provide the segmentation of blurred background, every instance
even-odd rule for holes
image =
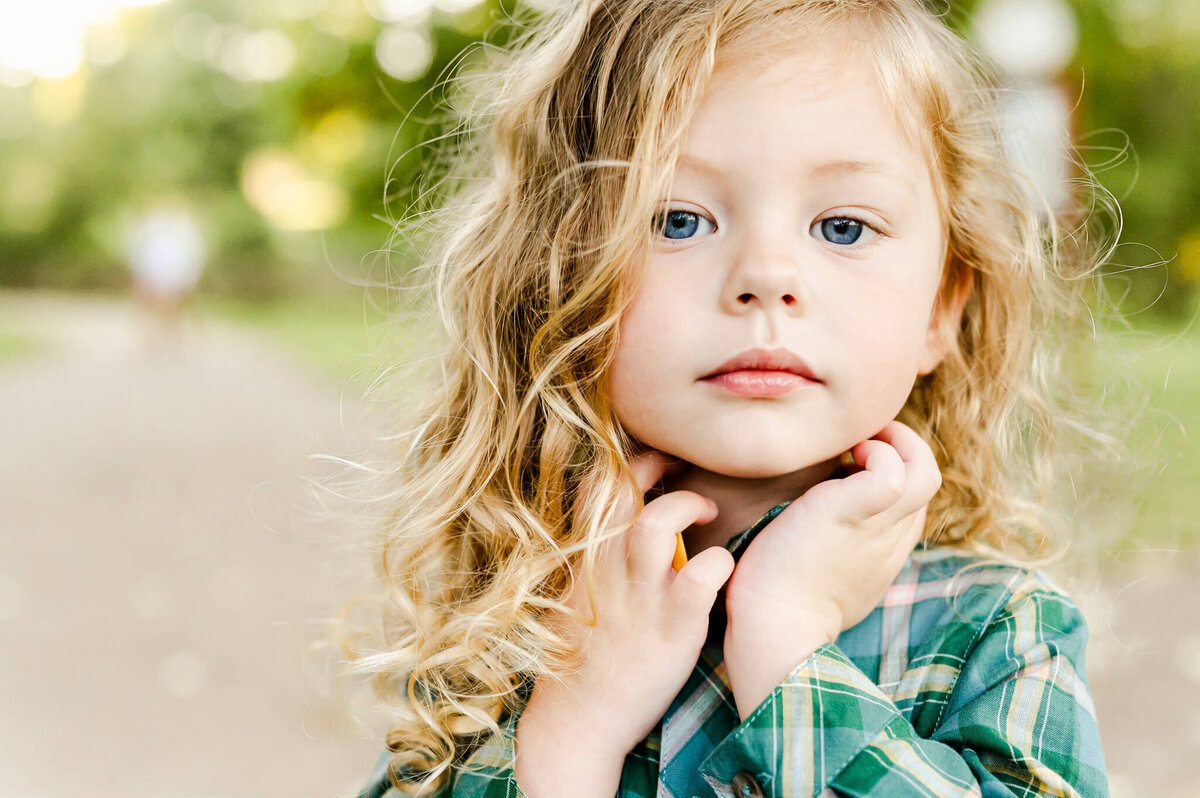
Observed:
[[[383,255],[391,223],[423,189],[422,142],[439,134],[437,78],[482,37],[499,46],[508,34],[492,25],[506,16],[535,17],[542,2],[471,0],[2,0],[0,15],[0,796],[344,796],[360,787],[381,749],[381,729],[329,686],[327,659],[313,648],[361,553],[337,513],[325,514],[309,482],[325,474],[310,455],[359,453],[371,446],[355,382],[423,338],[419,326],[380,329],[385,304],[369,288],[389,265]],[[949,19],[1007,69],[1013,149],[1054,205],[1077,172],[1062,144],[1069,139],[1123,209],[1123,232],[1104,285],[1136,329],[1127,337],[1159,421],[1147,427],[1163,464],[1130,514],[1135,522],[1101,550],[1098,571],[1075,586],[1094,629],[1089,664],[1115,795],[1199,796],[1193,767],[1200,740],[1200,697],[1200,560],[1198,555],[1200,455],[1186,438],[1200,412],[1200,334],[1194,331],[1200,267],[1200,0],[979,0],[951,3]]]

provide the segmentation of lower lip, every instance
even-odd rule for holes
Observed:
[[[717,375],[701,380],[706,383],[717,385],[740,395],[750,397],[774,397],[783,395],[801,386],[817,382],[791,372],[775,370],[738,370]]]

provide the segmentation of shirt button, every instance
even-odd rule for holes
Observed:
[[[740,772],[733,777],[732,784],[733,795],[737,798],[762,798],[763,794],[762,787],[753,775],[746,772]]]

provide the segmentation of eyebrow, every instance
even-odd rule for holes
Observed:
[[[818,177],[852,174],[867,174],[881,177],[893,182],[910,194],[915,194],[915,188],[909,179],[876,162],[850,159],[844,159],[822,163],[813,168],[811,174]],[[718,166],[695,156],[681,155],[678,160],[678,165],[718,178],[724,177],[724,172]]]

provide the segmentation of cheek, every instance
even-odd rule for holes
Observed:
[[[661,439],[664,427],[663,414],[671,399],[671,394],[655,379],[654,359],[649,357],[643,348],[637,346],[618,351],[610,371],[609,388],[613,412],[617,421],[627,434],[652,448],[665,448]]]
[[[623,316],[621,326],[623,339],[642,345],[652,345],[662,337],[678,332],[680,326],[686,323],[688,317],[697,307],[698,298],[688,294],[689,284],[678,282],[678,276],[674,276],[664,267],[659,274],[647,274],[636,297]]]
[[[640,393],[639,376],[645,370],[639,358],[640,353],[637,348],[623,344],[617,347],[609,373],[609,389],[614,406],[619,412],[634,401]]]
[[[682,341],[686,340],[689,315],[687,308],[689,299],[661,280],[647,282],[626,311],[620,323],[619,342],[613,365],[619,364],[626,382],[652,382],[656,371],[672,363],[681,353]],[[647,373],[641,374],[632,373],[640,370]]]
[[[663,354],[655,346],[662,339],[655,335],[653,318],[637,312],[632,308],[621,321],[619,340],[609,371],[608,381],[611,400],[618,419],[628,428],[637,426],[646,409],[659,399],[655,381],[656,370],[655,365],[663,360]]]
[[[903,289],[879,295],[878,301],[861,305],[842,327],[840,336],[860,358],[877,368],[898,367],[914,358],[924,340],[929,320],[929,311],[923,299]]]
[[[911,286],[895,285],[889,290],[875,291],[861,303],[853,314],[849,314],[835,335],[842,343],[840,355],[846,362],[846,374],[853,375],[847,400],[862,408],[874,408],[878,411],[900,410],[919,372],[929,322],[930,302],[924,291],[913,290]]]
[[[680,386],[687,378],[690,359],[687,344],[690,335],[688,321],[696,315],[687,310],[686,303],[691,300],[664,280],[646,279],[621,320],[617,345],[608,377],[610,396],[617,419],[628,432],[644,440],[660,428],[680,399]]]

